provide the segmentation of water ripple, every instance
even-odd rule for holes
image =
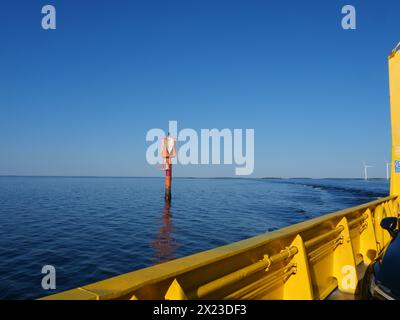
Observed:
[[[163,180],[152,178],[70,178],[0,177],[0,271],[2,278],[0,285],[0,299],[29,299],[72,288],[158,263],[240,240],[309,219],[325,213],[366,202],[387,194],[388,188],[386,181],[366,182],[354,180],[306,180],[220,179],[175,179],[173,187],[173,201],[170,207],[165,205],[163,199]],[[41,268],[47,264],[55,266],[57,271],[57,290],[51,292],[41,289]]]

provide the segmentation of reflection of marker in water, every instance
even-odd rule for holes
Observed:
[[[176,157],[175,140],[175,139],[171,137],[169,133],[168,134],[162,141],[162,157],[165,158],[165,166],[164,168],[166,173],[165,178],[165,200],[170,202],[171,198],[171,194],[172,172],[172,167],[171,158]]]
[[[158,234],[152,244],[155,250],[155,263],[160,263],[168,261],[174,259],[174,242],[171,236],[172,226],[172,217],[170,213],[171,202],[165,201],[162,218],[162,225],[160,229]]]

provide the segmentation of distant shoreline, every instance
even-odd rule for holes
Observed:
[[[226,177],[195,177],[187,176],[185,177],[174,177],[174,179],[233,179],[264,180],[364,180],[364,178],[357,178],[353,177],[343,178],[331,178],[327,177],[323,178],[297,177],[289,177],[285,178],[279,177]],[[136,179],[164,179],[164,176],[83,176],[75,175],[71,176],[55,175],[0,175],[0,178],[12,177],[19,178],[100,178]],[[368,181],[375,180],[386,180],[386,178],[369,178]]]

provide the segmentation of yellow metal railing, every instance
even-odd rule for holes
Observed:
[[[399,204],[397,196],[390,196],[372,202],[326,215],[291,226],[245,240],[122,275],[99,282],[49,296],[43,299],[207,299],[325,299],[336,287],[342,292],[354,294],[357,290],[360,274],[360,266],[367,266],[386,245],[390,240],[390,235],[380,227],[381,220],[388,216],[399,216]]]

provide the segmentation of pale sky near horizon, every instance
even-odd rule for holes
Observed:
[[[42,30],[41,25],[43,1],[6,0],[0,2],[0,175],[163,176],[159,167],[146,163],[146,149],[151,144],[144,140],[148,130],[158,127],[168,132],[168,120],[178,120],[178,130],[191,127],[198,132],[203,128],[255,129],[255,169],[252,177],[363,177],[363,160],[373,166],[369,171],[369,177],[386,177],[386,160],[390,160],[390,129],[387,56],[400,40],[399,2],[393,1],[260,1],[219,0],[195,1],[172,0],[164,1],[49,1],[57,10],[57,30]],[[234,176],[236,165],[175,165],[175,176]],[[346,4],[355,5],[357,16],[357,30],[343,30],[341,26],[341,8]]]

